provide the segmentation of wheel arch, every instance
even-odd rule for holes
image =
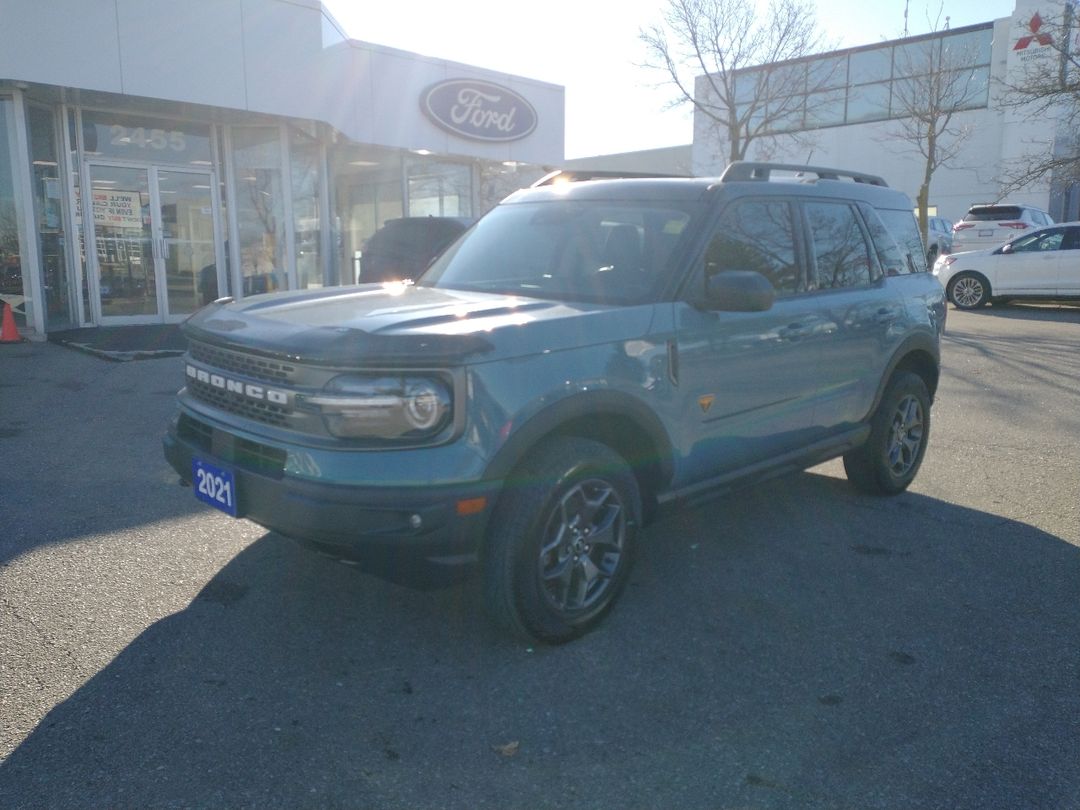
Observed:
[[[533,449],[549,438],[559,436],[584,438],[599,442],[609,447],[623,458],[637,479],[641,494],[645,523],[651,517],[658,494],[668,487],[673,475],[673,447],[669,436],[658,417],[644,404],[627,395],[610,391],[580,393],[558,401],[531,417],[514,432],[489,465],[485,477],[491,480],[504,480]]]
[[[898,373],[911,372],[921,377],[926,385],[932,404],[940,379],[940,349],[935,339],[924,333],[910,337],[902,343],[891,359],[881,380],[870,413],[875,412],[890,382]]]

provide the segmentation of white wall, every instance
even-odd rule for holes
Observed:
[[[1003,80],[1014,82],[1019,79],[1015,44],[1035,12],[1041,9],[1044,17],[1057,12],[1053,0],[1018,0],[1013,16],[995,21],[991,68],[990,102],[987,109],[967,111],[958,115],[955,122],[971,130],[959,157],[934,173],[931,183],[930,205],[938,207],[938,213],[951,220],[959,220],[973,203],[997,201],[1000,193],[1000,179],[1009,162],[1033,151],[1050,149],[1055,129],[1044,119],[1035,118],[1021,110],[1006,109],[1002,103],[1007,92]],[[811,143],[797,143],[786,136],[775,140],[771,154],[761,155],[769,143],[752,144],[747,158],[830,166],[879,175],[914,199],[921,184],[925,160],[911,144],[897,138],[897,122],[876,122],[809,131],[802,136]],[[728,145],[726,134],[717,132],[702,114],[694,114],[693,173],[706,176],[720,174],[727,163]],[[1045,184],[1009,195],[1008,201],[1049,207],[1049,186]],[[697,86],[700,92],[706,85],[699,79]]]
[[[564,89],[559,86],[345,39],[334,31],[318,0],[17,0],[0,0],[0,80],[21,81],[324,121],[353,141],[403,148],[426,148],[442,153],[488,159],[553,164],[562,161],[564,133]],[[538,113],[538,127],[529,137],[507,143],[487,143],[460,138],[435,127],[420,111],[420,92],[434,82],[449,78],[475,78],[506,86],[528,99]]]

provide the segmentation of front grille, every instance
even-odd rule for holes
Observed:
[[[189,352],[192,359],[221,370],[268,382],[279,383],[292,382],[297,369],[293,365],[255,355],[240,353],[218,348],[191,340]]]
[[[180,438],[187,441],[198,449],[239,467],[273,478],[282,478],[287,454],[284,450],[237,437],[208,425],[186,414],[181,414],[177,431]]]
[[[187,381],[187,389],[197,399],[213,407],[244,418],[279,427],[287,427],[289,411],[283,406],[233,395],[225,391],[189,377]]]

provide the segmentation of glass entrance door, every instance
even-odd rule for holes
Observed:
[[[105,324],[177,322],[218,296],[218,269],[211,173],[150,166],[130,166],[93,163],[89,166],[96,267],[100,321]]]
[[[164,267],[167,313],[185,316],[219,297],[210,175],[198,172],[158,169],[156,173],[161,227],[160,245]]]
[[[117,166],[90,165],[90,179],[92,218],[96,259],[98,295],[102,320],[120,318],[131,321],[151,322],[159,320],[161,312],[158,300],[155,240],[152,218],[149,169]]]

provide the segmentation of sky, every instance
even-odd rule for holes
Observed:
[[[350,38],[560,85],[565,88],[565,158],[574,158],[687,144],[692,141],[692,118],[688,106],[668,108],[677,94],[672,87],[658,86],[662,74],[640,66],[647,56],[638,35],[641,29],[661,21],[665,0],[540,0],[527,4],[506,0],[402,0],[373,3],[366,0],[322,0]],[[904,32],[904,0],[820,0],[817,17],[826,39],[837,47],[854,47],[899,37]],[[952,0],[946,1],[908,0],[908,33],[912,36],[928,32],[940,9],[952,29],[1012,15],[1014,0]]]

